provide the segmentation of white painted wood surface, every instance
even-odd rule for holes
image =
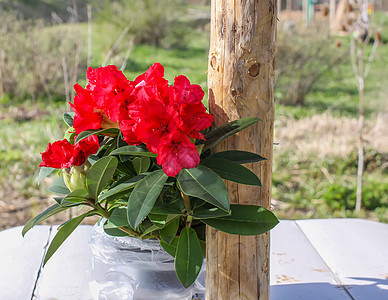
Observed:
[[[388,225],[372,221],[357,219],[323,219],[321,220],[301,220],[296,222],[327,265],[333,272],[345,287],[349,293],[354,299],[359,300],[388,299]]]
[[[22,237],[22,228],[18,227],[6,230],[0,232],[0,299],[8,300],[14,300],[31,299],[32,294],[40,266],[43,259],[44,250],[47,243],[47,238],[49,234],[50,226],[40,226],[28,232],[25,238]]]
[[[270,263],[271,271],[271,299],[276,300],[310,299],[317,300],[346,300],[350,299],[348,295],[329,268],[318,254],[309,241],[294,221],[282,221],[271,231],[271,259]]]
[[[368,300],[388,300],[388,225],[359,219],[330,219],[320,220],[281,221],[271,234],[271,300],[292,300],[297,299],[314,300],[325,299],[341,300],[345,299]],[[20,300],[27,299],[42,300],[93,299],[89,292],[90,285],[92,278],[90,253],[88,242],[91,226],[81,226],[76,230],[54,255],[42,270],[41,265],[47,241],[53,239],[57,226],[36,226],[22,239],[20,226],[0,232],[0,300]],[[35,297],[31,297],[36,282]]]
[[[75,230],[50,259],[44,267],[41,275],[38,280],[34,300],[84,300],[93,299],[89,292],[89,284],[91,281],[91,252],[88,243],[90,234],[91,226],[80,226]],[[50,243],[57,231],[58,226],[53,226],[50,238]]]

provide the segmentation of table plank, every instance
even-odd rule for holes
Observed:
[[[316,299],[351,299],[339,283],[345,284],[354,299],[388,299],[388,251],[388,225],[364,220],[344,219],[324,220],[282,221],[271,233],[271,300]],[[79,226],[50,260],[42,271],[38,281],[34,299],[46,300],[61,299],[93,299],[88,290],[91,279],[91,262],[88,242],[91,226]],[[2,293],[0,298],[9,300],[30,299],[49,235],[50,226],[36,226],[22,239],[20,226],[0,232],[0,289]],[[55,226],[50,240],[56,231]]]
[[[270,278],[271,282],[271,300],[291,300],[295,299],[316,300],[322,299],[326,300],[330,299],[337,300],[349,300],[350,298],[346,292],[339,284],[336,278],[320,257],[303,233],[294,221],[281,221],[271,232],[271,253],[270,260],[271,274]]]
[[[388,299],[388,224],[359,219],[330,219],[318,220],[301,220],[296,222],[329,267],[346,287],[354,299],[376,300],[383,299]]]
[[[89,292],[89,285],[91,281],[91,252],[88,244],[90,233],[92,226],[79,226],[67,239],[50,259],[42,270],[42,273],[38,280],[34,299],[45,300],[84,300],[93,299]],[[50,240],[54,238],[58,226],[53,226],[53,231]]]
[[[28,232],[24,239],[22,236],[22,226],[9,229],[0,232],[0,264],[1,268],[0,275],[0,287],[1,299],[16,300],[31,299],[35,283],[49,236],[49,232],[50,226],[39,226],[35,227]]]

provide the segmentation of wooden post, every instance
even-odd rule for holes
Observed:
[[[266,157],[267,161],[253,164],[249,167],[262,179],[262,187],[256,187],[226,183],[231,203],[254,204],[269,208],[271,195],[273,135],[274,103],[274,80],[275,46],[277,19],[277,0],[212,0],[211,25],[211,33],[208,80],[209,86],[209,105],[216,126],[244,117],[259,117],[261,121],[236,135],[231,137],[217,147],[216,151],[236,149],[254,152]],[[254,299],[269,300],[269,233],[252,237],[229,235],[208,227],[207,237],[206,299],[211,300],[243,299],[249,300]]]

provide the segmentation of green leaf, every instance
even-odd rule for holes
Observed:
[[[264,208],[259,206],[249,205],[231,205],[231,215],[223,217],[201,220],[207,225],[230,234],[247,235],[259,235],[268,231],[275,227],[279,222],[275,215],[270,211]]]
[[[106,234],[107,233],[108,235],[121,237],[124,236],[129,236],[129,234],[116,227],[116,226],[108,221],[104,223],[103,228]]]
[[[117,149],[110,153],[110,155],[131,155],[140,156],[153,157],[157,157],[157,154],[152,153],[146,148],[141,146],[137,146],[131,145],[132,146],[127,146],[121,147]]]
[[[114,157],[104,157],[99,160],[92,166],[90,168],[87,174],[86,179],[86,185],[88,190],[90,194],[93,199],[97,199],[99,194],[111,179],[115,171],[118,164],[118,160]]]
[[[165,228],[160,229],[160,234],[163,241],[169,244],[172,242],[175,237],[176,236],[179,225],[180,219],[178,216],[177,218],[175,218],[168,224],[164,227]]]
[[[94,155],[98,157],[98,158],[109,155],[116,147],[117,143],[116,144],[117,138],[110,138],[108,139],[104,139],[100,144],[100,146],[96,154]]]
[[[137,174],[141,174],[147,172],[151,164],[151,161],[149,157],[135,157],[132,161],[132,162]]]
[[[67,209],[74,206],[74,205],[66,203],[61,205],[62,204],[55,203],[55,204],[51,206],[41,213],[28,221],[24,226],[22,232],[23,237],[31,228],[45,220],[50,217]]]
[[[170,204],[166,204],[168,203],[164,204],[156,206],[156,205],[152,208],[151,213],[162,215],[168,215],[172,214],[177,215],[182,214],[182,208],[181,208],[175,203],[170,206]]]
[[[223,140],[236,133],[252,125],[260,120],[261,119],[255,118],[244,118],[230,122],[211,131],[207,134],[205,136],[206,141],[205,145],[203,149],[203,152],[212,147],[216,145]]]
[[[97,134],[95,135],[102,134],[117,134],[120,132],[118,128],[107,128],[109,129],[95,130],[86,130],[77,135],[77,137],[75,143],[76,144],[80,142],[80,141],[88,137]]]
[[[78,226],[83,220],[90,212],[87,212],[79,216],[68,221],[59,228],[57,233],[51,243],[47,251],[44,259],[43,266],[47,263],[47,262],[61,245],[68,237]]]
[[[73,121],[75,114],[74,112],[65,112],[63,115],[63,119],[64,121],[69,127],[73,127]]]
[[[53,193],[64,195],[66,195],[70,193],[70,191],[66,186],[64,182],[64,180],[62,176],[58,176],[53,182],[52,185],[48,190]]]
[[[131,161],[126,161],[124,162],[120,162],[117,169],[120,173],[125,175],[125,177],[130,176],[128,177],[132,177],[136,175],[137,175],[136,170],[135,170]],[[119,158],[122,158],[124,156],[119,156]]]
[[[72,192],[62,199],[61,203],[68,202],[82,202],[86,201],[89,197],[89,194],[86,189],[79,189]]]
[[[218,158],[209,158],[200,163],[211,169],[216,173],[222,178],[231,181],[236,182],[241,184],[261,186],[261,182],[259,178],[251,171],[245,167],[235,162],[229,160]]]
[[[149,221],[148,219],[141,223],[142,231],[142,235],[139,237],[142,238],[146,236],[146,235],[156,231],[159,233],[160,229],[163,228],[178,216],[176,215],[167,215],[169,216],[164,215],[160,215],[160,216],[150,214],[148,215]]]
[[[110,217],[109,218],[109,223],[110,223],[116,227],[128,226],[129,224],[127,218],[127,211],[126,207],[118,207],[114,209]]]
[[[131,193],[128,202],[127,214],[129,223],[133,229],[137,228],[138,226],[148,214],[151,210],[154,205],[156,200],[161,192],[166,181],[167,181],[168,177],[163,170],[158,170],[153,172],[146,176],[143,180],[139,182]]]
[[[189,169],[183,169],[179,174],[177,179],[181,189],[187,195],[196,197],[208,202],[222,209],[222,210],[229,211],[229,203],[228,194],[224,182],[215,172],[204,166],[199,165],[195,168]]]
[[[225,212],[225,211],[213,206],[206,204],[206,205],[198,207],[199,208],[194,208],[192,216],[197,219],[202,219],[217,218],[230,215],[230,212]]]
[[[178,237],[175,237],[170,244],[167,243],[162,240],[160,242],[161,245],[165,251],[173,257],[175,258],[177,246],[179,239]]]
[[[106,192],[98,196],[98,201],[101,201],[105,199],[115,197],[115,196],[119,197],[126,194],[127,193],[139,183],[145,176],[146,175],[139,175],[128,179],[124,181],[119,184],[112,187]]]
[[[151,213],[157,214],[172,215],[170,214],[177,215],[183,215],[182,210],[184,209],[184,205],[183,200],[179,191],[173,191],[172,194],[168,192],[171,192],[171,189],[166,193],[163,193],[157,200],[154,205],[154,206],[151,211]]]
[[[166,224],[168,217],[167,215],[151,214],[151,212],[148,216],[152,223],[158,227],[159,228],[163,228]]]
[[[176,251],[175,262],[175,268],[177,276],[180,281],[185,288],[188,288],[197,278],[202,266],[203,261],[203,257],[200,243],[195,230],[189,227],[184,227],[181,232],[180,235]]]
[[[208,159],[213,158],[217,158],[230,160],[240,164],[252,163],[262,161],[267,159],[255,153],[244,151],[235,150],[231,150],[229,151],[218,152],[209,156]]]
[[[39,185],[43,179],[50,175],[50,174],[56,170],[55,168],[47,167],[40,167],[40,169],[37,182],[38,184]]]
[[[156,225],[151,222],[150,223],[151,225],[149,227],[147,226],[143,229],[142,234],[140,237],[140,238],[144,238],[146,235],[155,231],[159,231],[160,227]],[[144,221],[142,224],[143,225]]]

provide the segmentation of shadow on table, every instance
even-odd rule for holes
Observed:
[[[355,277],[349,277],[349,279],[356,280],[360,280],[360,284],[353,284],[344,286],[325,283],[306,283],[282,284],[271,286],[271,300],[285,300],[283,299],[292,300],[308,300],[312,299],[317,300],[341,300],[346,299],[369,300],[371,299],[376,300],[388,300],[388,279],[367,278]]]

